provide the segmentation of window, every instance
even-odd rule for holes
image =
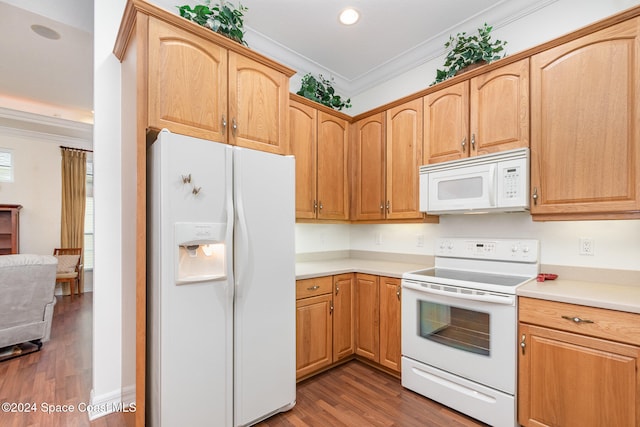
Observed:
[[[13,157],[11,149],[0,148],[0,182],[13,182]]]
[[[86,197],[85,212],[84,235],[84,254],[83,258],[84,264],[84,269],[92,270],[94,266],[94,209],[93,186],[93,164],[92,159],[87,158],[86,173]]]

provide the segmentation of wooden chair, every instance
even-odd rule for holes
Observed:
[[[53,255],[58,258],[58,269],[56,275],[56,283],[69,283],[71,298],[74,294],[74,286],[77,290],[78,294],[80,293],[80,279],[83,266],[81,262],[82,260],[82,248],[55,248]]]

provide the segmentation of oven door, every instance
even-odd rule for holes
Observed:
[[[404,279],[402,283],[402,352],[405,357],[504,392],[514,396],[516,384],[516,295],[477,291],[445,285],[439,285]]]

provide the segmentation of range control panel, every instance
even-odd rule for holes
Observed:
[[[436,242],[435,255],[441,257],[496,260],[501,261],[537,262],[539,255],[539,241],[534,239],[486,239],[464,238],[438,238]]]

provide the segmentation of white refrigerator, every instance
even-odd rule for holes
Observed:
[[[148,150],[147,338],[148,342],[147,393],[147,422],[152,427],[195,426],[231,427],[251,425],[275,413],[291,409],[295,404],[295,254],[294,241],[295,211],[295,170],[293,157],[276,155],[193,138],[163,130]]]

